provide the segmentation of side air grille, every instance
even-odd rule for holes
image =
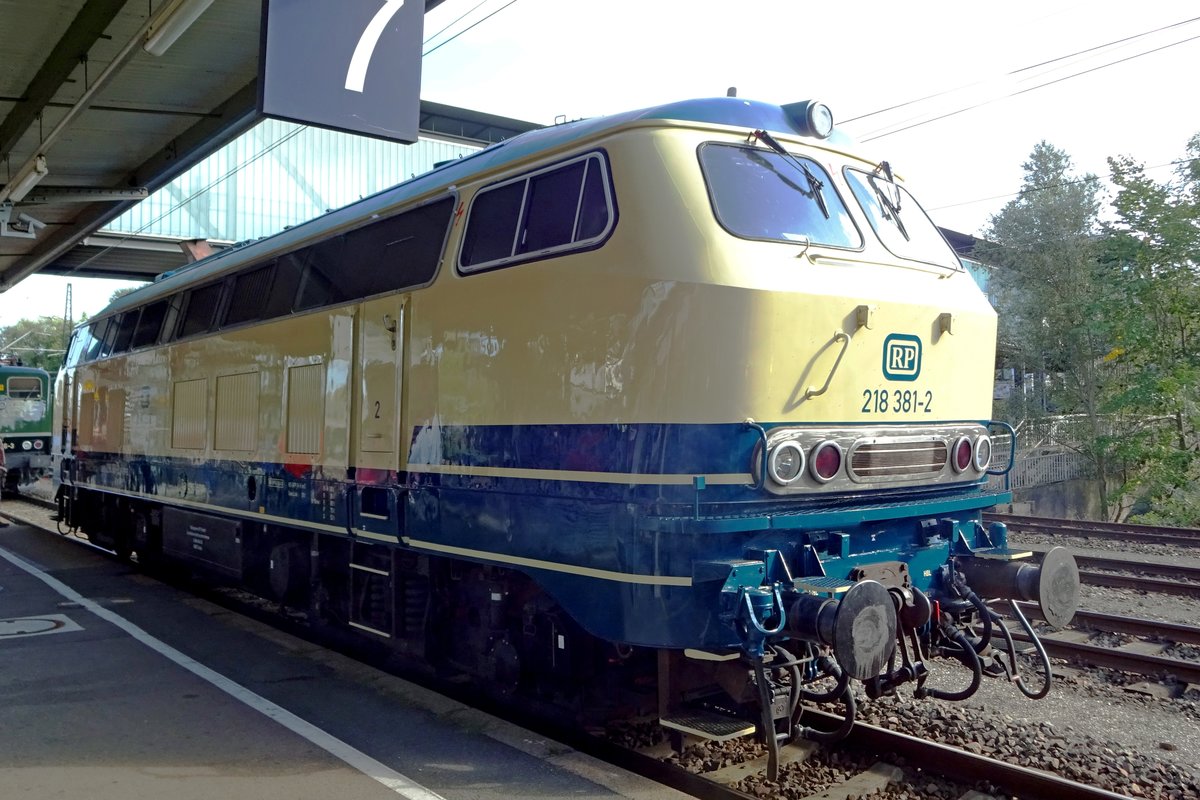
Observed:
[[[849,467],[852,478],[859,481],[884,481],[926,476],[940,473],[946,465],[949,451],[948,445],[943,439],[895,439],[859,440],[851,449]]]

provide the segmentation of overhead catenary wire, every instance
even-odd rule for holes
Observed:
[[[515,4],[518,0],[510,0],[506,4],[497,9],[486,16],[460,31],[453,36],[437,45],[429,50],[422,53],[423,58],[429,55],[491,18]]]
[[[1000,97],[992,98],[909,124],[860,138],[860,142],[869,142],[964,113],[997,102],[1078,77],[1190,42],[1199,39],[1200,35],[1196,35],[1097,66],[1038,84],[1011,92]]]
[[[488,2],[488,0],[479,0],[481,1],[446,25],[438,31],[425,39],[421,44],[427,45],[436,39],[463,19]]]
[[[1005,77],[1014,76],[1021,73],[1097,51],[1134,41],[1161,32],[1200,21],[1200,17],[1194,17],[1133,35],[1046,60],[1005,73]],[[929,100],[938,98],[980,85],[982,81],[971,83],[935,93],[856,116],[843,121],[842,124],[846,124]]]

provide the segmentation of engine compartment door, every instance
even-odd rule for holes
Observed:
[[[380,469],[396,470],[398,465],[403,339],[403,319],[406,297],[394,295],[364,302],[359,316],[357,371],[359,401],[358,466]],[[389,454],[386,459],[371,458],[370,454]]]

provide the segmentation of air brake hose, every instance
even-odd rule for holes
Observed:
[[[972,647],[976,653],[982,653],[990,642],[993,631],[992,617],[993,613],[976,593],[967,588],[964,596],[976,610],[983,625],[983,630],[978,639],[972,641]]]
[[[812,703],[826,703],[835,701],[844,693],[849,681],[849,675],[842,670],[833,659],[828,656],[821,656],[816,663],[817,667],[828,676],[836,678],[837,682],[833,688],[826,692],[818,693],[801,690],[800,696],[804,701]]]
[[[1009,674],[1012,681],[1026,697],[1036,700],[1044,698],[1049,692],[1052,684],[1052,669],[1049,658],[1039,638],[1033,630],[1031,625],[1014,600],[1010,599],[1009,604],[1014,616],[1018,619],[1036,650],[1041,662],[1044,681],[1041,689],[1036,692],[1032,692],[1028,689],[1020,675],[1016,661],[1015,644],[1007,627],[1001,624],[1000,628],[1006,641],[1010,668]],[[997,621],[1001,620],[1000,616],[994,612],[990,612],[992,617]]]
[[[953,639],[958,645],[958,649],[950,652],[956,659],[972,670],[972,681],[965,689],[955,692],[951,692],[930,688],[918,688],[915,694],[919,697],[926,696],[949,701],[960,701],[968,699],[977,691],[982,681],[983,674],[982,665],[976,652],[967,636],[960,630],[943,621],[941,632],[946,638]]]
[[[841,693],[841,699],[845,707],[845,713],[841,725],[833,731],[822,731],[807,727],[801,728],[799,734],[802,738],[824,744],[830,744],[840,741],[849,735],[854,725],[856,717],[856,707],[853,690],[846,679],[844,684],[845,673],[834,663],[832,668],[837,671],[834,675],[838,680],[838,685],[844,687]]]
[[[799,687],[803,684],[799,666],[800,662],[784,647],[777,645],[772,645],[773,650],[780,662],[771,666],[777,669],[787,669],[791,678],[789,689],[789,716],[794,716],[800,701],[802,691]]]

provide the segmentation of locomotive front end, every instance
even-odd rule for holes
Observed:
[[[642,521],[644,527],[670,535],[693,555],[692,582],[698,603],[709,603],[704,645],[684,657],[719,660],[735,652],[749,665],[744,683],[723,679],[724,699],[701,702],[709,712],[727,706],[728,695],[755,700],[763,740],[829,736],[798,726],[800,701],[840,701],[846,708],[844,734],[854,720],[851,680],[861,680],[872,697],[913,682],[917,696],[965,700],[987,675],[1005,676],[1032,698],[1047,693],[1050,663],[1038,646],[1040,677],[1027,686],[1010,632],[988,600],[1037,600],[1051,625],[1066,625],[1077,605],[1079,580],[1072,556],[1058,549],[1036,566],[1027,552],[1010,548],[1003,524],[983,525],[982,510],[1011,499],[1006,490],[989,488],[989,479],[1003,474],[995,453],[1015,446],[1012,428],[990,420],[997,317],[984,294],[887,162],[858,157],[850,143],[810,123],[807,104],[768,108],[758,120],[770,124],[729,135],[698,135],[692,143],[715,222],[706,246],[705,276],[679,305],[697,325],[687,331],[692,360],[663,378],[684,387],[697,416],[744,415],[714,431],[725,442],[726,473],[744,469],[744,482],[698,475],[674,511]],[[968,670],[962,687],[930,686],[929,657],[950,657]],[[662,717],[667,727],[696,734],[696,702],[680,703]],[[699,695],[680,666],[674,697]],[[825,677],[836,681],[833,690],[814,692],[805,687]],[[1032,628],[1012,602],[1012,612],[1036,644]]]

